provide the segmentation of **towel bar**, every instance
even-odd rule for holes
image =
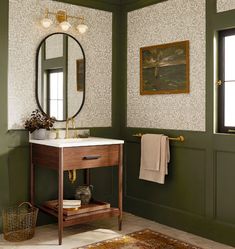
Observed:
[[[185,140],[184,136],[180,136],[175,138],[169,137],[169,140],[177,141],[181,142],[185,141]],[[142,137],[143,134],[142,133],[138,133],[133,135],[135,137]]]

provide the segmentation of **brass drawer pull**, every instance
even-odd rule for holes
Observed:
[[[95,160],[100,158],[102,156],[98,155],[92,155],[88,156],[84,156],[83,159],[84,160]]]

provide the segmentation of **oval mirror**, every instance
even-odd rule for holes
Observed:
[[[63,33],[56,33],[48,36],[41,42],[37,50],[36,65],[36,99],[39,109],[44,113],[54,118],[58,121],[63,121],[75,117],[80,111],[84,103],[85,95],[85,55],[81,45],[73,36]]]

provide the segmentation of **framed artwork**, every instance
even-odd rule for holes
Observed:
[[[77,73],[77,91],[84,91],[85,76],[84,73],[84,60],[82,59],[80,59],[76,61]]]
[[[166,94],[185,93],[189,93],[189,41],[181,41],[172,43],[152,46],[140,48],[140,95],[155,94]]]

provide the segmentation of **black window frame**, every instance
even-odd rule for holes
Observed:
[[[235,133],[235,125],[233,126],[225,126],[225,115],[224,111],[225,105],[225,58],[225,37],[234,35],[235,37],[235,28],[231,28],[233,29],[223,30],[218,32],[218,42],[219,40],[218,47],[218,97],[218,132],[221,133]],[[235,78],[234,81],[235,83]]]

